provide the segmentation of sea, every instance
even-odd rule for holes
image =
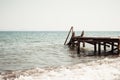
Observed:
[[[99,56],[86,56],[86,54],[92,54],[93,52],[93,46],[86,43],[86,47],[81,49],[83,51],[80,53],[85,55],[78,56],[76,51],[75,49],[71,49],[66,45],[64,45],[64,43],[68,33],[67,31],[0,31],[0,80],[120,80],[120,59],[119,55]],[[98,37],[120,37],[120,31],[85,31],[85,32],[84,36],[93,37],[91,36]],[[80,35],[82,31],[77,31],[75,35]],[[67,41],[68,42],[70,41],[71,35],[70,36]]]

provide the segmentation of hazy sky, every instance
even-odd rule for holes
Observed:
[[[73,26],[75,27],[75,30],[108,30],[106,31],[115,30],[120,31],[120,0],[0,0],[0,30],[39,30],[37,31],[46,30],[69,30],[70,27]]]

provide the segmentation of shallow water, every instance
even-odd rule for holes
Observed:
[[[1,74],[0,78],[4,80],[4,79],[13,80],[11,79],[20,80],[47,80],[45,79],[52,80],[87,80],[85,79],[92,80],[102,80],[100,79],[106,80],[110,79],[111,80],[116,80],[120,79],[118,76],[120,76],[119,72],[120,70],[118,67],[120,58],[119,57],[115,58],[111,57],[90,57],[84,56],[78,57],[75,50],[71,50],[66,46],[63,45],[64,42],[67,35],[67,32],[57,32],[59,31],[53,32],[48,31],[36,32],[31,32],[33,31],[28,32],[24,31],[20,32],[21,31],[12,32],[9,31],[5,32],[0,32],[0,70]],[[120,32],[114,32],[110,31],[112,32],[85,32],[85,36],[109,36],[116,37],[120,36]],[[85,51],[81,52],[84,54],[91,54],[92,52],[92,47],[94,47],[87,44]],[[80,35],[80,32],[77,32],[76,35]],[[96,76],[95,78],[92,76]],[[66,76],[66,77],[63,76],[67,75]],[[112,76],[112,78],[109,77]],[[103,70],[100,69],[102,68]],[[93,75],[90,74],[92,73]],[[75,77],[73,76],[76,75]]]
[[[73,65],[65,66],[53,67],[41,68],[37,68],[25,70],[10,71],[6,73],[2,73],[0,77],[0,80],[119,80],[120,78],[120,67],[119,69],[120,61],[120,57],[103,57],[100,59],[89,62],[85,63],[81,63]]]

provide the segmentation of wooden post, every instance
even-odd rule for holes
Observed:
[[[98,54],[100,57],[101,53],[101,42],[98,42]]]
[[[97,47],[95,42],[94,45],[94,55],[96,55]]]
[[[114,42],[112,42],[111,47],[111,51],[113,55],[114,47]]]
[[[84,35],[84,31],[83,30],[80,36],[81,37],[85,36]],[[84,48],[85,46],[85,41],[82,42],[83,46]]]
[[[85,47],[85,41],[83,41],[83,47]]]
[[[71,43],[72,47],[76,47],[75,46],[74,40],[75,32],[72,32],[72,33]]]
[[[80,42],[78,40],[77,52],[77,53],[80,57]]]
[[[106,42],[104,42],[104,52],[106,52]]]
[[[118,47],[117,45],[118,51],[118,56],[120,52],[120,39],[118,42]]]

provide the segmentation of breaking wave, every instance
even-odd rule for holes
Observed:
[[[36,68],[27,70],[23,70],[13,71],[2,72],[0,76],[0,80],[120,80],[120,57],[106,57],[106,58],[94,61],[93,61],[86,63],[80,63],[75,65],[67,66],[54,67],[40,68]]]

